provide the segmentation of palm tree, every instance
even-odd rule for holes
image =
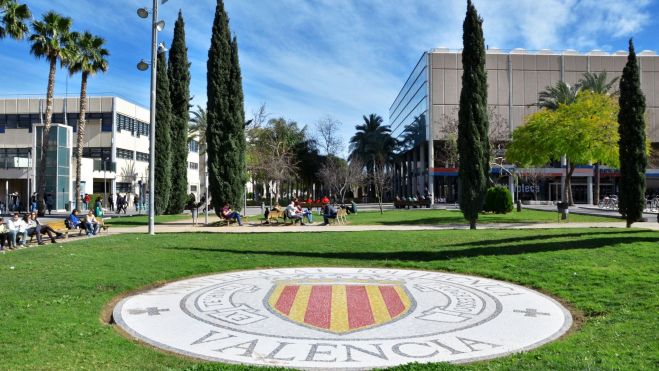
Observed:
[[[197,109],[190,112],[191,116],[189,121],[188,130],[188,143],[196,138],[199,140],[199,155],[204,157],[202,161],[200,158],[199,172],[203,180],[203,186],[201,189],[201,194],[205,194],[207,185],[206,184],[206,140],[207,118],[207,111],[199,105],[197,105]]]
[[[80,98],[79,118],[77,128],[76,169],[75,193],[76,207],[80,199],[81,167],[81,163],[85,133],[87,104],[87,81],[89,77],[94,75],[99,72],[106,72],[108,68],[108,62],[106,58],[110,54],[104,47],[105,40],[88,32],[81,33],[73,32],[67,52],[67,59],[66,64],[71,75],[82,72]]]
[[[574,102],[578,93],[581,88],[579,84],[571,85],[563,81],[558,81],[555,85],[546,87],[545,90],[539,93],[539,99],[537,105],[541,108],[546,108],[552,111],[558,109],[560,104],[570,104]]]
[[[27,5],[23,4],[19,4],[14,0],[0,0],[0,39],[4,38],[8,36],[16,40],[23,39],[25,35],[29,30],[27,23],[24,22],[32,17],[31,13]]]
[[[383,164],[390,161],[393,154],[398,145],[398,141],[391,136],[391,128],[387,125],[383,125],[383,120],[381,116],[375,114],[371,114],[367,117],[363,116],[364,123],[355,127],[357,131],[350,140],[350,154],[349,159],[359,159],[365,164],[370,178],[372,178],[374,167],[378,164]]]
[[[603,71],[598,73],[588,72],[584,73],[583,77],[579,80],[578,84],[581,88],[581,90],[588,90],[592,92],[597,94],[614,95],[618,95],[617,84],[619,77],[616,77],[607,82],[607,71]]]
[[[618,95],[617,83],[620,77],[616,77],[607,82],[607,71],[603,71],[598,73],[586,72],[578,83],[581,87],[582,90],[588,90],[594,93],[608,95]],[[600,197],[600,164],[599,162],[594,165],[595,180],[593,204],[598,206]]]
[[[31,53],[38,58],[44,58],[48,61],[50,66],[48,80],[46,104],[46,110],[43,130],[40,161],[38,172],[38,185],[39,213],[42,214],[45,207],[44,199],[45,191],[45,181],[46,163],[49,144],[49,134],[52,121],[53,99],[56,69],[56,65],[58,61],[63,62],[66,60],[66,54],[67,46],[70,42],[70,29],[72,25],[72,18],[65,17],[53,11],[44,14],[42,21],[33,21],[32,26],[33,32],[29,39],[31,43]]]

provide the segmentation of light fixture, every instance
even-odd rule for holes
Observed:
[[[148,9],[143,7],[144,8],[139,8],[137,11],[137,15],[141,18],[147,18],[149,15],[149,11]]]
[[[164,42],[160,42],[158,46],[158,54],[161,54],[167,52],[168,50],[165,45]]]
[[[165,28],[165,23],[162,19],[155,24],[156,29],[160,32],[161,31]]]
[[[141,71],[145,71],[149,68],[149,64],[143,59],[137,64],[137,69]]]

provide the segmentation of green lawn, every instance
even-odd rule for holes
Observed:
[[[25,249],[0,256],[0,369],[59,369],[198,369],[236,370],[259,369],[239,366],[202,364],[152,349],[122,337],[113,327],[102,322],[102,313],[107,304],[119,294],[155,283],[199,274],[264,267],[317,266],[357,266],[414,268],[467,273],[515,282],[561,297],[583,317],[582,327],[565,338],[530,352],[464,366],[440,365],[415,365],[397,368],[401,370],[474,369],[485,370],[657,369],[659,362],[659,333],[657,285],[659,281],[659,233],[632,229],[572,230],[465,230],[414,232],[382,232],[266,234],[215,234],[195,233],[171,235],[128,234]]]
[[[446,224],[468,224],[459,210],[445,210],[413,209],[411,210],[386,210],[382,215],[378,212],[360,212],[348,216],[349,223],[355,225],[423,225]],[[521,213],[514,211],[507,214],[500,214],[482,213],[479,217],[478,223],[486,224],[495,223],[530,223],[557,222],[557,212],[553,212],[524,209]],[[569,221],[574,222],[610,222],[620,220],[614,218],[586,215],[570,214]],[[322,216],[314,215],[314,218],[322,222]]]
[[[146,226],[148,223],[148,215],[140,215],[138,216],[114,217],[109,219],[105,221],[106,224],[117,227],[129,227]],[[192,218],[188,213],[188,215],[182,214],[175,215],[160,215],[155,217],[155,224],[160,224],[182,220]]]

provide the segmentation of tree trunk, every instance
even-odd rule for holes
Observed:
[[[595,174],[595,185],[594,200],[594,205],[598,205],[599,204],[600,196],[600,164],[596,163],[594,168]]]
[[[476,223],[477,219],[476,218],[472,218],[472,220],[471,218],[469,222],[470,224],[470,228],[471,230],[475,230],[476,228]]]
[[[51,59],[48,81],[46,104],[46,113],[42,135],[42,139],[40,161],[38,171],[38,214],[43,216],[45,209],[45,190],[46,184],[45,179],[47,155],[49,147],[49,133],[52,122],[53,102],[56,68],[57,59]],[[30,197],[28,194],[28,201]]]
[[[574,206],[573,197],[572,199],[571,183],[571,179],[576,168],[576,166],[572,164],[568,161],[568,166],[567,164],[568,172],[566,175],[565,182],[565,198],[564,198],[568,203],[570,206]]]
[[[83,154],[83,144],[85,135],[87,100],[86,91],[88,74],[84,71],[82,74],[80,100],[80,109],[79,118],[77,126],[77,134],[76,163],[75,197],[75,208],[78,209],[81,196],[80,186],[81,184],[81,162]]]

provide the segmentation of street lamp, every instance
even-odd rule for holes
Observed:
[[[164,52],[166,49],[163,44],[158,47],[157,33],[163,29],[165,25],[164,21],[158,21],[158,12],[159,0],[153,0],[151,29],[152,34],[151,43],[151,59],[150,104],[150,131],[149,135],[150,141],[149,152],[149,206],[148,231],[150,235],[155,234],[155,212],[154,208],[155,180],[155,139],[156,119],[155,121],[156,86],[157,55],[159,51]],[[141,8],[137,10],[137,15],[141,18],[146,19],[149,14],[149,9],[145,8]],[[143,60],[136,66],[139,70],[144,71],[148,68],[148,64]],[[169,0],[161,0],[160,5],[165,3]]]

